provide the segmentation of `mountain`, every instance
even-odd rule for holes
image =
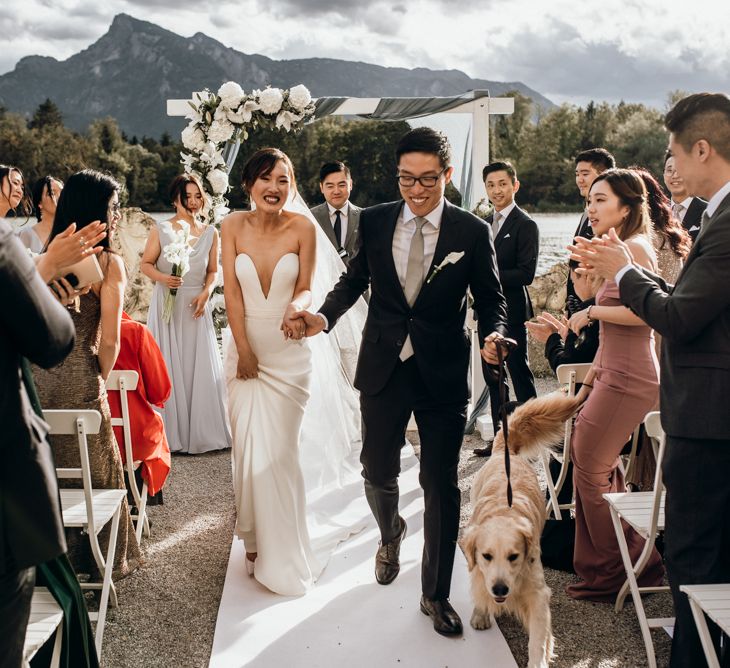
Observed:
[[[232,49],[201,33],[187,38],[124,14],[119,14],[114,19],[107,33],[86,49],[62,62],[50,57],[30,56],[21,59],[13,71],[0,76],[0,104],[9,110],[30,116],[41,102],[49,98],[58,105],[68,126],[82,131],[96,118],[114,116],[128,135],[157,137],[163,132],[180,133],[185,120],[166,116],[166,100],[170,98],[189,98],[192,92],[208,88],[215,91],[224,81],[235,80],[246,90],[264,87],[268,84],[286,88],[303,82],[315,96],[446,96],[459,94],[472,89],[488,89],[494,97],[511,90],[519,91],[544,108],[555,106],[548,99],[519,82],[497,82],[471,78],[459,70],[443,70],[391,68],[366,63],[322,58],[275,60],[256,54],[249,55]]]

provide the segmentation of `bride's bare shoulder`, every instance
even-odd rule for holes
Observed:
[[[229,230],[234,231],[238,229],[246,223],[251,214],[249,211],[236,211],[228,214],[224,217],[221,223],[221,231],[225,232]]]
[[[313,229],[314,224],[313,220],[301,213],[297,212],[287,212],[289,219],[290,224],[300,230],[306,230]]]

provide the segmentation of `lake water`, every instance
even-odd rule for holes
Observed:
[[[541,275],[558,262],[567,261],[567,253],[566,246],[571,240],[580,219],[580,213],[557,213],[553,214],[533,214],[534,219],[538,225],[540,232],[540,251],[538,260],[537,275]],[[171,214],[167,212],[150,214],[158,221],[169,219]],[[10,224],[23,223],[25,219],[6,219]],[[30,220],[27,225],[33,224],[34,220]]]

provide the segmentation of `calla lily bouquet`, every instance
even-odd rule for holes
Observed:
[[[448,254],[440,264],[433,269],[426,282],[428,284],[433,280],[440,271],[448,265],[455,264],[462,259],[465,254],[464,251],[455,251]]]
[[[172,265],[172,276],[183,277],[189,271],[189,259],[192,249],[189,243],[190,237],[190,226],[185,220],[177,220],[180,230],[175,230],[169,221],[163,222],[161,226],[172,240],[162,248],[162,254],[166,261]],[[170,288],[165,296],[162,315],[164,322],[169,323],[174,309],[174,305],[177,292],[177,288]]]

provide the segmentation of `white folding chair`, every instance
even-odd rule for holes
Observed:
[[[566,421],[562,453],[558,454],[542,450],[542,463],[546,476],[549,499],[546,509],[548,518],[553,513],[556,519],[562,519],[561,510],[575,508],[573,503],[559,504],[558,496],[565,482],[570,461],[570,444],[573,426],[573,419]],[[587,363],[567,364],[559,365],[556,372],[559,383],[567,387],[568,396],[576,396],[576,385],[583,382],[592,365]],[[550,469],[550,459],[551,455],[561,462],[561,467],[557,480],[553,481]]]
[[[146,538],[150,536],[150,530],[146,507],[148,498],[148,490],[146,481],[143,481],[142,491],[140,490],[135,477],[135,472],[143,463],[139,460],[134,460],[132,446],[130,415],[127,392],[136,390],[139,379],[138,372],[130,370],[112,370],[106,382],[106,390],[119,391],[122,418],[112,418],[112,425],[121,427],[123,434],[123,445],[125,453],[125,467],[127,472],[128,482],[137,510],[137,514],[130,514],[135,524],[135,531],[138,542],[140,543],[143,531]]]
[[[655,411],[647,414],[644,420],[645,429],[654,446],[657,465],[653,491],[603,494],[609,505],[612,520],[627,577],[627,579],[617,597],[615,607],[616,613],[622,609],[627,595],[631,593],[645,646],[649,668],[656,668],[656,661],[650,629],[674,626],[674,618],[647,618],[641,597],[642,593],[669,592],[669,586],[639,587],[637,581],[645,569],[653,550],[657,533],[664,530],[664,510],[665,494],[662,479],[661,464],[665,449],[665,436],[661,426],[659,412]],[[635,564],[632,562],[622,524],[622,519],[626,522],[646,540],[641,554]]]
[[[730,584],[705,584],[701,585],[680,585],[680,591],[686,593],[688,597],[705,655],[708,668],[720,668],[720,664],[711,638],[705,617],[705,613],[715,622],[726,635],[730,636]]]
[[[24,647],[24,660],[27,664],[51,637],[55,635],[53,651],[49,668],[59,668],[62,645],[64,617],[62,609],[46,587],[35,587],[33,593],[30,614],[25,636]]]
[[[117,605],[116,591],[112,582],[112,572],[122,504],[126,496],[126,489],[96,489],[92,488],[88,451],[87,434],[99,434],[101,414],[94,410],[46,410],[43,414],[52,435],[77,435],[81,464],[80,468],[56,468],[57,477],[65,479],[82,479],[83,489],[60,489],[64,527],[79,528],[88,534],[93,556],[103,578],[101,583],[95,582],[79,583],[83,589],[101,589],[98,613],[90,613],[90,620],[96,621],[95,644],[99,657],[101,652],[107,607],[110,599],[113,607]],[[102,554],[97,535],[111,520],[111,529],[106,559]]]

